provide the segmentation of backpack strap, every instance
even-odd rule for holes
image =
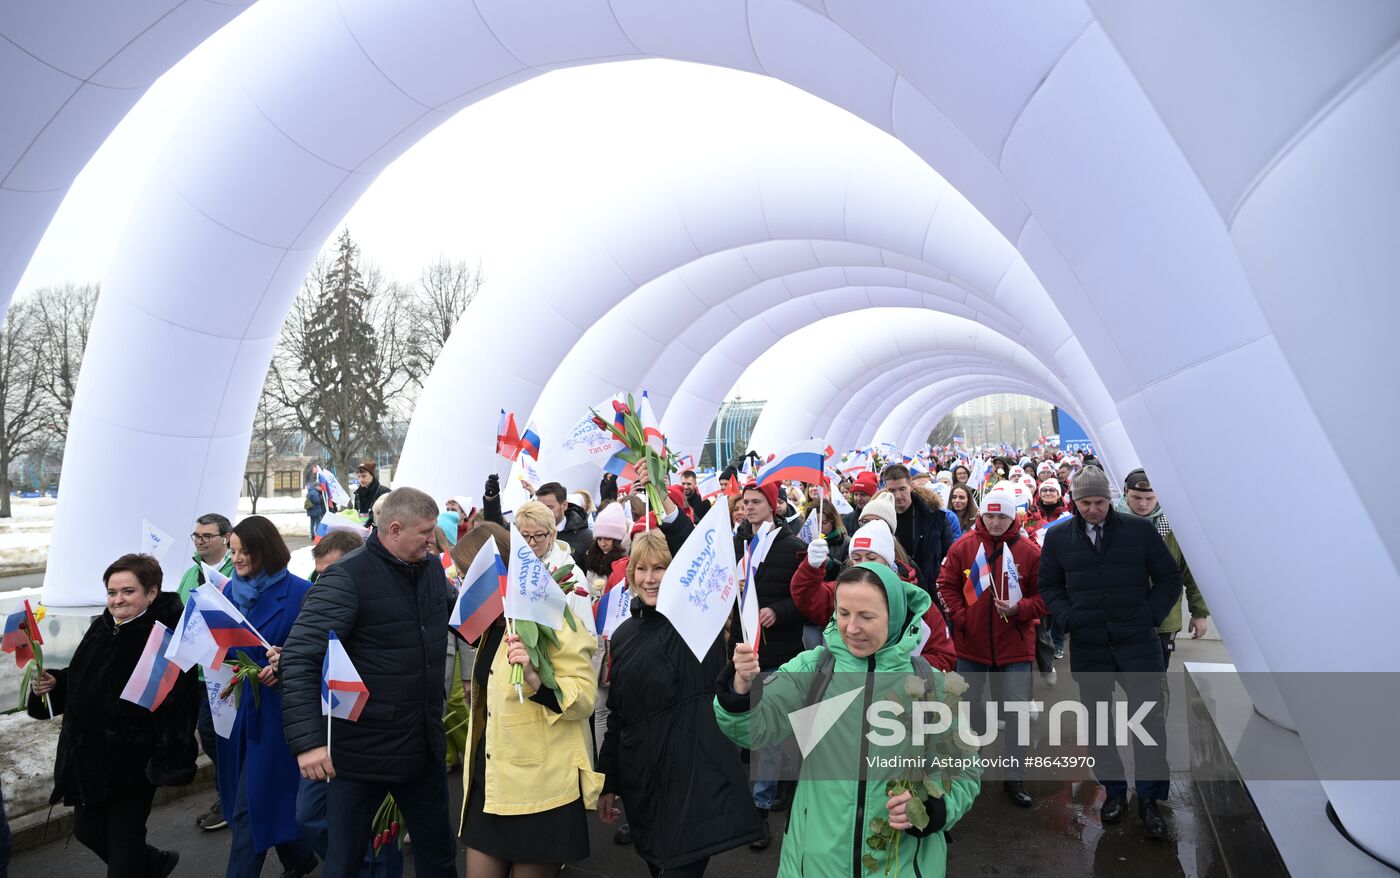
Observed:
[[[834,673],[835,655],[823,644],[820,648],[821,654],[814,672],[814,677],[805,702],[806,707],[818,703],[822,698],[832,679]]]

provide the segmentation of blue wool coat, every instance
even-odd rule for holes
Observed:
[[[255,706],[250,684],[245,682],[231,737],[217,739],[217,786],[227,814],[233,812],[240,776],[246,771],[247,796],[253,840],[257,853],[301,837],[295,814],[300,773],[296,757],[288,750],[283,731],[281,687],[259,686],[260,704]],[[312,583],[288,573],[282,581],[266,588],[247,615],[248,620],[274,647],[284,645]],[[239,648],[260,665],[267,665],[266,650],[260,646]]]

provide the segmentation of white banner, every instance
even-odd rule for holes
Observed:
[[[159,562],[167,554],[174,543],[173,539],[166,533],[154,525],[149,520],[143,519],[142,524],[142,543],[141,554],[153,555]]]
[[[555,471],[562,473],[569,468],[581,464],[590,463],[600,469],[617,452],[624,446],[593,423],[591,414],[586,413],[562,437],[558,446],[551,451],[551,464]],[[609,397],[593,408],[603,419],[611,418],[613,414],[612,402],[615,397]]]
[[[236,719],[237,707],[233,693],[228,699],[221,699],[219,696],[224,687],[232,680],[234,671],[226,665],[218,669],[212,669],[206,666],[204,670],[204,681],[214,727],[217,735],[226,739],[230,737]]]
[[[659,587],[656,609],[664,614],[700,661],[704,660],[735,604],[737,589],[734,550],[727,505],[715,503],[670,563]]]
[[[512,524],[510,554],[508,561],[507,584],[504,611],[508,619],[523,619],[536,622],[558,631],[564,624],[563,616],[566,603],[564,593],[555,582],[548,569],[536,556],[517,528]]]

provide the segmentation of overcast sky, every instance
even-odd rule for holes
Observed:
[[[653,60],[597,65],[549,73],[484,100],[458,114],[402,156],[381,175],[345,219],[364,254],[394,278],[411,282],[421,267],[441,254],[481,264],[487,278],[514,259],[539,258],[541,243],[529,230],[555,209],[582,199],[604,197],[608,188],[641,173],[684,173],[686,163],[713,147],[740,139],[789,143],[798,150],[804,142],[885,139],[889,135],[837,108],[780,81],[724,69],[670,61]],[[75,181],[19,285],[20,295],[49,283],[100,281],[120,239],[125,221],[149,171],[183,111],[225,56],[257,7],[213,37],[155,83]],[[742,377],[735,391],[750,399],[767,395],[765,362],[781,360],[804,343],[795,338],[772,351]]]

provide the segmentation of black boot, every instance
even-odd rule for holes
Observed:
[[[1102,822],[1106,824],[1118,823],[1122,820],[1126,809],[1126,797],[1110,796],[1102,805],[1100,814]]]
[[[1020,807],[1027,808],[1031,807],[1033,803],[1033,799],[1025,788],[1023,780],[1006,780],[1003,785],[1004,790],[1008,793],[1013,802]]]
[[[1168,834],[1165,820],[1160,811],[1156,800],[1145,800],[1139,802],[1139,813],[1143,823],[1145,834],[1149,837],[1155,839],[1166,839]]]
[[[163,861],[160,865],[158,874],[161,878],[165,878],[175,870],[180,858],[179,852],[175,850],[161,850]]]
[[[613,838],[614,843],[620,845],[631,845],[633,840],[630,823],[622,823],[616,831]]]
[[[769,810],[760,809],[759,814],[761,818],[761,826],[762,834],[761,838],[754,841],[749,844],[750,850],[757,851],[761,851],[767,849],[771,844],[772,838],[768,820],[769,816]]]

